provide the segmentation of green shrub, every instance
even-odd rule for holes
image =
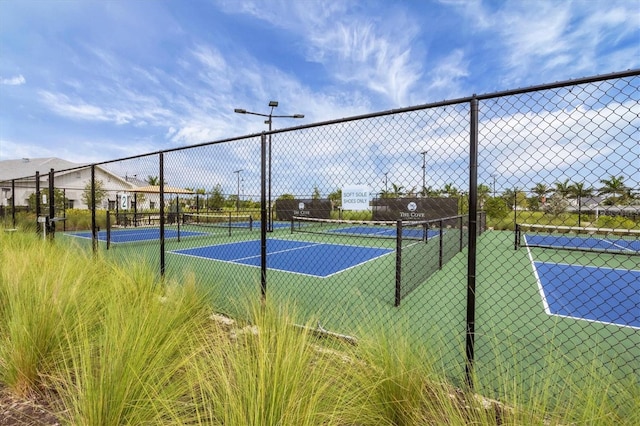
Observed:
[[[630,219],[624,217],[618,216],[605,216],[600,216],[596,222],[596,226],[602,228],[628,229],[634,229],[639,228],[639,225]]]

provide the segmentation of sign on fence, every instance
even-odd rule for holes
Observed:
[[[369,203],[370,201],[370,188],[366,185],[348,185],[342,188],[342,210],[349,210],[357,211],[366,210],[370,209]]]

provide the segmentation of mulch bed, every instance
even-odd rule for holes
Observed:
[[[7,389],[0,387],[0,426],[24,426],[28,425],[49,426],[58,426],[61,424],[53,413],[47,402],[43,399],[36,398],[24,399],[19,398],[9,392]]]

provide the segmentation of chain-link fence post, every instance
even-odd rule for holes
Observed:
[[[469,177],[469,201],[468,224],[467,286],[466,331],[466,383],[472,390],[473,386],[473,370],[475,335],[475,316],[476,294],[476,266],[477,248],[478,186],[477,182],[478,168],[478,100],[474,97],[470,103],[470,134]]]

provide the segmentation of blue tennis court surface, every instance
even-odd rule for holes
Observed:
[[[625,239],[605,238],[552,235],[526,235],[526,244],[530,246],[573,249],[578,249],[600,251],[610,251],[634,254],[640,253],[640,240],[635,238],[631,239]]]
[[[271,239],[267,240],[267,268],[276,270],[326,278],[335,274],[393,252],[393,249],[333,244],[317,243],[301,241]],[[261,258],[260,252],[261,246],[260,240],[247,241],[172,251],[171,253],[259,267]]]
[[[631,327],[640,328],[640,271],[577,265],[573,265],[543,262],[533,262],[542,289],[545,302],[545,307],[551,314]]]
[[[111,232],[111,243],[122,243],[143,241],[156,240],[160,239],[160,228],[129,228],[131,229],[113,230]],[[178,234],[178,231],[173,229],[165,229],[165,238],[171,239],[173,238],[195,236],[207,235],[206,233],[186,231],[181,230]],[[92,232],[81,232],[66,234],[75,237],[92,239]],[[107,235],[106,231],[99,231],[97,236],[99,241],[107,241]]]

